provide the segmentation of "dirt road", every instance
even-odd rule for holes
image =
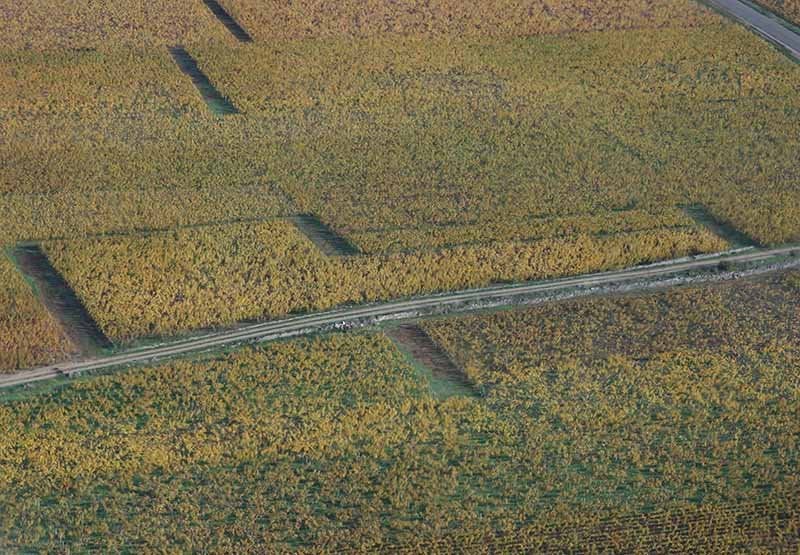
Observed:
[[[604,286],[630,283],[631,289],[653,287],[652,280],[661,280],[663,286],[674,284],[674,277],[690,271],[707,273],[707,280],[714,276],[720,264],[767,263],[792,255],[800,256],[800,247],[791,246],[766,250],[754,249],[739,253],[697,257],[614,271],[530,283],[498,286],[472,290],[445,293],[391,302],[370,304],[287,318],[282,320],[247,325],[234,329],[127,351],[103,358],[63,363],[0,376],[0,388],[132,364],[153,362],[187,354],[208,351],[242,343],[271,340],[308,334],[333,329],[345,329],[366,323],[371,324],[389,320],[403,320],[434,311],[453,313],[473,311],[487,306],[498,307],[515,305],[534,295],[548,294],[552,295],[581,288],[586,290],[586,294],[601,293]],[[644,285],[642,280],[651,280],[650,284]],[[703,276],[698,276],[695,281],[703,281]]]

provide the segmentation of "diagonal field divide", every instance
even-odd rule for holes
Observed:
[[[776,45],[796,60],[800,62],[800,35],[794,30],[794,26],[774,14],[767,15],[762,9],[758,9],[748,2],[741,0],[701,0],[706,4],[727,16],[735,20],[770,42]]]
[[[444,293],[390,302],[370,304],[246,325],[234,329],[122,352],[108,357],[57,364],[0,376],[0,388],[9,387],[134,364],[151,363],[193,353],[207,352],[236,345],[280,339],[334,330],[343,330],[386,322],[413,319],[424,315],[451,314],[529,304],[546,295],[544,302],[572,296],[605,294],[616,291],[631,291],[725,279],[737,279],[748,275],[747,271],[732,269],[734,265],[758,264],[760,273],[776,269],[800,266],[800,246],[792,245],[766,250],[753,249],[680,259],[620,270],[521,284],[492,286],[486,288]]]
[[[706,206],[699,204],[694,204],[683,207],[685,213],[700,226],[707,228],[712,233],[726,241],[734,248],[763,247],[758,241],[727,223],[718,219]]]

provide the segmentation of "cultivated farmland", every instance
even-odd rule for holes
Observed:
[[[233,324],[237,321],[282,316],[292,312],[321,310],[349,302],[374,301],[423,293],[487,285],[498,280],[516,281],[580,273],[705,252],[715,252],[726,248],[726,243],[702,227],[687,225],[680,227],[596,235],[580,233],[571,237],[478,245],[378,256],[326,257],[288,221],[279,221],[204,227],[150,234],[43,243],[47,254],[57,270],[66,278],[108,337],[121,343],[144,336],[170,335],[199,328]]]
[[[18,271],[4,253],[0,255],[0,372],[44,364],[65,358],[74,352],[74,348],[70,344],[62,330],[46,310],[43,304],[35,297],[29,284],[25,282]]]
[[[752,32],[692,0],[169,0],[165,2],[32,0],[0,6],[0,373],[0,551],[5,552],[564,552],[796,552],[800,535],[800,380],[800,274],[793,244],[800,241],[800,64]],[[764,0],[763,5],[797,22],[796,3]],[[661,263],[600,276],[579,274]],[[542,305],[501,311],[517,301]],[[519,287],[518,282],[578,276]]]
[[[375,38],[354,43],[340,39],[321,44],[306,42],[267,47],[256,44],[212,52],[197,51],[199,64],[246,115],[279,121],[284,144],[294,158],[283,171],[279,161],[270,171],[285,173],[280,183],[302,211],[315,214],[344,236],[368,230],[480,221],[516,221],[538,216],[596,212],[634,207],[660,210],[682,204],[703,204],[718,217],[763,243],[782,243],[798,237],[797,200],[792,187],[797,175],[797,95],[800,79],[799,67],[736,26],[715,24],[698,30],[675,29],[596,33],[556,37],[471,41],[409,39],[401,43]]]
[[[99,377],[0,404],[0,424],[12,432],[1,437],[0,499],[5,507],[0,547],[50,550],[60,545],[106,550],[160,547],[255,550],[266,544],[277,550],[319,551],[378,550],[393,546],[411,551],[473,545],[526,549],[672,546],[679,550],[791,550],[797,541],[798,380],[798,274],[747,282],[743,291],[729,284],[568,305],[425,324],[467,368],[483,395],[435,400],[426,382],[381,333],[353,334],[246,348],[229,354]],[[544,309],[555,313],[550,328],[531,338],[531,323],[542,318]],[[599,346],[593,325],[609,330]],[[51,535],[44,524],[57,523],[60,535]]]
[[[569,301],[518,311],[434,321],[424,325],[427,332],[450,352],[476,383],[489,385],[519,378],[518,372],[528,372],[530,368],[557,368],[564,364],[578,364],[589,367],[606,360],[626,359],[636,364],[646,364],[655,359],[688,356],[694,357],[708,353],[740,359],[739,365],[747,369],[750,357],[766,352],[787,356],[787,369],[794,364],[794,353],[800,341],[800,310],[796,302],[800,291],[800,273],[794,272],[775,277],[733,284],[666,291],[662,293]]]
[[[577,273],[726,248],[725,238],[712,238],[687,216],[687,207],[698,207],[706,222],[726,224],[749,242],[777,244],[800,239],[800,200],[796,192],[800,69],[744,30],[716,19],[699,27],[619,31],[561,36],[391,41],[383,37],[258,44],[188,47],[204,73],[242,113],[221,118],[209,112],[189,79],[176,68],[167,50],[106,49],[95,52],[9,52],[4,57],[3,144],[2,198],[3,242],[42,241],[106,333],[119,341],[282,315],[290,312],[496,282]],[[194,229],[222,230],[230,221],[277,227],[273,237],[256,243],[272,253],[287,240],[299,246],[285,259],[271,257],[269,267],[303,269],[309,281],[265,272],[250,248]],[[311,213],[364,256],[327,261],[276,219]],[[168,261],[180,250],[197,252],[197,240],[219,260],[235,260],[235,277],[219,278],[229,268],[199,257],[171,267]],[[178,267],[217,276],[205,289],[182,279]],[[176,230],[155,240],[150,232]],[[126,236],[95,239],[109,232]]]
[[[121,48],[98,50],[41,52],[25,50],[3,50],[0,59],[0,118],[22,130],[27,129],[31,120],[70,121],[80,117],[93,123],[107,117],[142,117],[143,113],[174,117],[196,117],[204,113],[204,105],[190,85],[185,83],[166,50],[137,50]]]
[[[327,2],[323,0],[302,0],[289,3],[278,0],[221,0],[221,4],[259,39],[268,42],[303,39],[323,39],[340,37],[399,36],[439,36],[443,35],[508,37],[635,28],[692,27],[715,21],[713,13],[689,0],[662,2],[655,0],[610,0],[600,3],[583,0],[556,1],[524,0],[520,1],[494,0],[468,4],[457,0],[435,0],[423,3],[380,0]]]
[[[273,53],[259,45],[193,50],[193,54],[218,88],[244,113],[215,119],[164,50],[141,56],[122,51],[107,53],[65,53],[51,59],[36,54],[10,55],[5,66],[2,139],[3,170],[0,185],[7,194],[0,201],[10,241],[245,219],[282,214],[312,213],[339,233],[373,253],[423,244],[431,236],[431,247],[452,243],[438,227],[478,225],[464,231],[470,242],[495,240],[499,226],[514,236],[524,236],[532,218],[584,217],[597,220],[610,211],[643,210],[657,214],[695,203],[761,243],[774,244],[798,239],[797,159],[798,67],[738,28],[717,24],[700,29],[611,32],[484,42],[454,48],[452,42],[365,43],[290,44]],[[52,230],[62,222],[47,215],[31,221],[28,195],[53,195],[53,213],[77,213],[61,231]],[[189,208],[170,217],[171,206],[150,199],[174,190],[175,204]],[[51,83],[48,75],[61,73],[66,84]]]
[[[23,2],[6,2],[0,9],[4,31],[0,43],[0,48],[18,50],[53,50],[103,48],[109,44],[153,47],[176,42],[196,42],[201,41],[232,42],[231,38],[200,1],[184,0],[165,0],[155,3],[132,0],[86,0],[76,3],[69,0],[27,0]]]

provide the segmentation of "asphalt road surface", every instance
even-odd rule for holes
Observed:
[[[692,270],[714,270],[721,262],[736,263],[763,262],[793,254],[800,254],[800,247],[792,246],[766,250],[753,249],[742,253],[714,255],[680,260],[614,271],[522,284],[498,286],[439,294],[397,301],[358,306],[261,323],[245,325],[234,329],[127,351],[107,357],[52,365],[0,376],[0,388],[9,387],[91,371],[103,370],[128,364],[153,362],[182,355],[213,350],[241,343],[270,340],[308,334],[338,326],[345,328],[366,318],[378,318],[382,320],[398,320],[412,317],[420,311],[433,308],[449,308],[454,312],[475,310],[475,303],[493,301],[497,306],[512,305],[533,294],[565,292],[577,287],[594,287],[633,283],[646,279],[665,278]]]
[[[793,56],[796,60],[800,60],[800,36],[790,28],[781,22],[779,16],[769,16],[745,3],[739,0],[705,0],[707,4],[715,8],[741,23],[768,40],[782,47]]]

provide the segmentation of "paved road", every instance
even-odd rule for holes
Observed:
[[[102,370],[123,365],[155,361],[186,354],[212,350],[244,342],[263,341],[312,333],[343,323],[354,324],[365,318],[378,318],[382,320],[404,319],[424,310],[447,308],[453,312],[475,309],[475,303],[493,302],[499,305],[511,305],[533,294],[563,292],[578,287],[586,288],[630,283],[653,278],[665,278],[690,270],[711,270],[722,261],[737,263],[767,261],[794,253],[800,255],[800,247],[793,246],[767,250],[749,250],[742,253],[707,256],[631,268],[623,270],[599,273],[532,283],[492,287],[433,295],[405,300],[347,308],[248,325],[235,329],[128,351],[104,358],[58,364],[0,376],[0,388],[18,385],[96,370]]]
[[[792,55],[795,59],[800,61],[800,36],[787,26],[783,24],[777,15],[768,16],[740,0],[705,0],[705,2],[743,24],[768,40],[782,47]]]

